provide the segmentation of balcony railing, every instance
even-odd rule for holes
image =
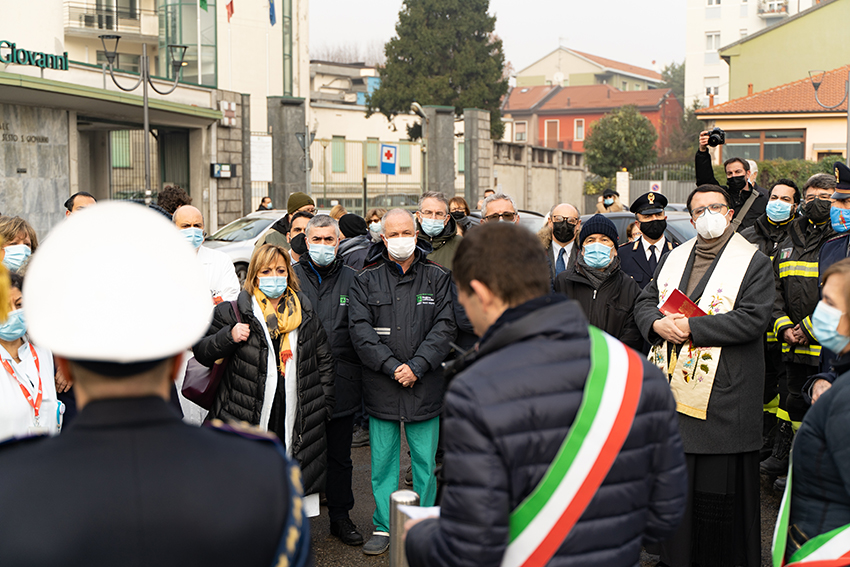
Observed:
[[[788,0],[759,0],[757,11],[760,17],[764,19],[783,17],[788,16]]]
[[[99,33],[111,32],[130,35],[135,34],[149,36],[158,36],[158,16],[156,11],[133,8],[98,6],[92,3],[78,2],[64,2],[64,24],[66,31],[79,31],[85,33]]]

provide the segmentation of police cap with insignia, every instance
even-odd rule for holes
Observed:
[[[834,171],[837,183],[835,191],[832,196],[833,199],[841,200],[850,199],[850,168],[842,162],[835,162],[834,167]]]
[[[663,194],[655,192],[647,192],[636,199],[631,205],[629,210],[634,214],[652,215],[663,212],[668,203],[667,199]]]
[[[113,201],[94,205],[67,218],[52,230],[49,237],[32,257],[24,283],[25,311],[29,335],[35,343],[66,359],[74,361],[100,374],[117,377],[138,374],[188,349],[204,336],[211,321],[213,305],[204,271],[195,251],[175,226],[158,213],[138,204]]]

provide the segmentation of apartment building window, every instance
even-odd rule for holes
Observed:
[[[131,168],[132,164],[130,134],[129,130],[111,131],[111,159],[113,168]]]
[[[634,86],[634,90],[637,91],[641,90],[641,85],[639,83],[635,83]]]
[[[346,142],[344,136],[333,136],[331,145],[332,149],[332,173],[344,173],[346,170]]]
[[[371,173],[375,173],[378,171],[379,163],[379,156],[380,146],[378,138],[368,137],[366,147],[366,160],[367,172]]]
[[[747,29],[740,29],[740,36],[741,38],[745,38],[747,35]]]
[[[515,122],[515,141],[519,142],[523,142],[527,140],[527,122],[523,121],[524,122]]]
[[[460,141],[457,145],[457,169],[458,173],[465,173],[465,143]]]
[[[721,4],[721,0],[707,0],[707,6],[718,6]]]
[[[121,71],[135,73],[140,73],[140,55],[136,55],[121,53],[117,53],[114,64],[114,68]],[[104,51],[96,51],[96,61],[98,65],[108,64]]]
[[[551,148],[557,148],[559,140],[559,120],[546,120],[544,124],[545,133],[545,146]]]
[[[730,131],[726,130],[726,143],[723,147],[722,154],[723,161],[732,157],[756,160],[787,159],[805,159],[805,130],[768,130]]]
[[[411,148],[410,144],[404,143],[400,143],[398,152],[399,166],[399,172],[403,174],[411,172]]]
[[[715,52],[719,49],[720,45],[720,32],[707,32],[706,35],[706,52]]]
[[[707,77],[704,79],[705,91],[706,96],[713,95],[717,96],[719,93],[719,77]]]
[[[622,81],[621,84],[621,90],[624,91],[628,91],[628,85],[627,81]]]
[[[575,119],[574,124],[574,141],[584,141],[584,119]]]

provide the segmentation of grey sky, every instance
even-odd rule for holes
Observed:
[[[651,69],[653,59],[661,67],[673,61],[682,62],[685,55],[685,34],[686,2],[682,0],[652,0],[648,2],[635,2],[631,0],[490,0],[490,12],[497,16],[496,33],[503,39],[506,58],[518,71],[557,48],[559,42],[574,49]],[[401,0],[374,0],[366,3],[347,0],[311,0],[310,5],[310,48],[360,43],[364,47],[377,41],[382,43],[393,37]]]

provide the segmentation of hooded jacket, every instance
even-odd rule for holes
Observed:
[[[447,392],[443,426],[445,483],[439,520],[425,520],[411,529],[405,543],[410,567],[498,567],[501,563],[509,537],[509,514],[532,492],[541,480],[559,450],[579,411],[590,366],[588,323],[576,302],[549,295],[505,312],[486,334],[465,369],[453,380]],[[635,419],[619,455],[590,503],[548,564],[553,567],[580,565],[587,567],[636,567],[639,563],[641,545],[665,539],[678,525],[686,505],[687,474],[673,397],[659,370],[643,360],[643,385]]]
[[[452,307],[450,271],[426,259],[423,251],[417,247],[413,263],[405,274],[384,249],[377,263],[368,266],[358,273],[350,294],[349,325],[352,341],[363,366],[363,396],[367,413],[379,419],[398,421],[424,421],[437,416],[441,412],[444,383],[440,365],[448,354],[456,334],[456,324]],[[393,378],[395,370],[406,362],[418,379],[411,388],[403,386]]]
[[[432,252],[428,254],[427,259],[447,268],[448,270],[452,271],[453,260],[456,250],[462,240],[461,236],[457,235],[457,224],[454,218],[449,215],[448,220],[441,233],[434,237],[428,236],[423,230],[420,223],[417,220],[417,229],[419,233],[418,239],[426,242],[430,245]]]
[[[354,269],[344,264],[339,254],[327,268],[320,270],[310,260],[309,253],[301,256],[299,263],[293,267],[301,286],[301,290],[309,299],[320,319],[327,336],[335,362],[335,405],[333,418],[343,417],[354,413],[361,405],[361,372],[360,363],[351,341],[348,325],[348,309],[350,297],[350,290],[356,273]]]
[[[252,296],[243,290],[236,301],[242,322],[249,324],[250,332],[248,340],[238,343],[233,342],[231,331],[237,321],[230,302],[221,303],[215,308],[212,322],[207,334],[193,349],[195,357],[202,365],[210,367],[220,358],[231,357],[222,379],[209,417],[225,420],[244,421],[253,425],[259,424],[263,401],[268,359],[268,343],[265,338],[264,324],[253,315]],[[302,314],[302,322],[298,329],[298,342],[296,354],[298,400],[291,447],[286,439],[287,447],[301,466],[305,494],[318,493],[324,485],[327,457],[327,444],[325,436],[325,422],[331,418],[334,406],[334,364],[327,336],[306,295],[298,293]],[[283,432],[283,411],[279,411],[279,423],[269,423],[269,429],[279,434]]]

